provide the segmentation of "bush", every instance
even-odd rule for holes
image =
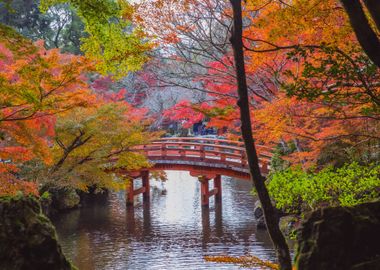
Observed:
[[[380,165],[362,166],[355,162],[336,169],[329,167],[317,172],[313,171],[309,172],[305,172],[300,168],[290,168],[281,172],[278,172],[270,176],[270,181],[268,185],[269,193],[274,200],[277,208],[281,209],[288,213],[296,213],[315,210],[317,208],[325,206],[352,206],[373,200],[380,197]]]

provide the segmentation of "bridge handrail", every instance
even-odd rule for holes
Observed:
[[[240,141],[236,141],[224,139],[211,138],[203,137],[163,137],[161,138],[155,139],[155,141],[195,141],[193,140],[198,141],[200,140],[205,141],[210,141],[221,142],[226,143],[239,145],[244,146],[244,143]]]
[[[208,147],[212,147],[220,150],[235,151],[242,153],[245,153],[245,148],[242,146],[236,146],[236,143],[243,144],[242,142],[238,142],[232,141],[209,138],[208,137],[206,141],[202,138],[194,137],[177,137],[173,138],[162,138],[154,140],[149,144],[141,146],[146,150],[160,150],[159,148],[153,149],[155,145],[156,146],[163,146],[168,149],[173,149],[166,146],[179,146],[174,149],[191,150],[189,149],[183,148],[187,146],[190,147],[195,146],[193,147],[198,147],[201,149],[192,149],[195,150],[201,150],[203,147],[206,152]],[[268,147],[260,145],[257,145],[258,155],[264,157],[271,158],[273,154],[270,152],[272,149]],[[210,143],[191,142],[191,141],[200,141],[200,140],[204,141],[213,142],[218,142],[214,144]],[[230,144],[220,144],[220,142],[228,143]],[[181,140],[182,139],[187,140],[185,141]],[[186,142],[186,141],[190,141],[190,142]]]
[[[247,169],[248,163],[245,148],[243,142],[232,141],[220,139],[196,137],[170,137],[166,138],[154,139],[144,145],[135,146],[130,150],[142,153],[154,164],[161,164],[158,166],[173,166],[173,164],[177,166],[204,166],[212,168],[223,168],[240,173],[247,173]],[[270,160],[273,155],[270,148],[258,145],[257,149],[259,157],[261,170],[267,174]]]
[[[245,149],[241,147],[231,146],[227,145],[211,144],[200,143],[182,142],[152,142],[152,143],[148,145],[158,145],[177,146],[196,146],[211,147],[221,149],[226,149],[240,151],[245,151]]]
[[[181,144],[177,143],[155,143],[155,142],[137,149],[147,151],[161,151],[163,146],[167,150],[181,150],[197,152],[203,151],[206,152],[217,152],[221,154],[232,155],[240,155],[240,156],[245,153],[245,149],[244,148],[240,148],[229,146],[224,146],[209,144],[184,143]],[[259,151],[258,155],[262,157],[271,158],[272,154],[267,152],[263,152]],[[190,146],[189,147],[193,146],[197,146],[200,148],[185,148],[186,146]],[[206,149],[209,147],[215,149],[219,149],[219,151],[213,151],[215,150]],[[178,146],[174,148],[170,148],[166,146]],[[222,151],[225,150],[232,150],[232,152],[226,151]],[[201,148],[207,148],[202,150]]]
[[[152,141],[158,142],[159,141],[206,141],[221,143],[226,143],[230,145],[236,145],[239,147],[245,148],[244,147],[244,142],[238,141],[229,140],[223,139],[210,138],[196,137],[162,137],[164,138],[159,138]],[[269,152],[271,152],[273,149],[270,147],[258,144],[254,145],[259,149],[265,149]]]

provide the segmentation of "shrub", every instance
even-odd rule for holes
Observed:
[[[380,197],[380,165],[362,166],[355,162],[336,169],[328,167],[318,172],[314,171],[306,172],[299,168],[289,168],[281,172],[278,172],[269,177],[268,189],[271,196],[275,200],[276,207],[288,213],[296,213],[314,210],[317,208],[325,206],[351,206],[374,200]]]

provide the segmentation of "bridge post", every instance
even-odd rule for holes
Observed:
[[[222,190],[221,175],[216,175],[216,177],[214,179],[214,189],[218,190],[217,191],[215,195],[215,202],[216,202],[220,203],[222,198]]]
[[[143,193],[143,201],[145,202],[149,202],[150,196],[150,189],[149,176],[149,172],[147,169],[146,171],[142,171],[141,174],[142,181],[142,185],[145,189],[145,191]]]
[[[203,161],[205,158],[206,157],[205,148],[202,144],[200,147],[200,159]]]
[[[198,178],[201,184],[201,203],[202,207],[208,207],[209,205],[209,179],[204,176],[199,176]]]
[[[134,202],[134,178],[131,178],[129,184],[129,185],[126,190],[126,205],[128,206],[132,206],[133,208]]]
[[[263,174],[268,174],[269,172],[268,168],[268,164],[265,160],[263,163],[262,161],[261,172]]]
[[[247,166],[248,164],[247,157],[245,152],[244,149],[241,153],[241,163],[243,167]]]

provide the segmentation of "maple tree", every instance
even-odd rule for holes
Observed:
[[[263,102],[256,115],[258,127],[257,139],[268,143],[271,137],[273,145],[281,141],[291,141],[296,144],[296,151],[290,154],[290,160],[294,163],[301,163],[307,167],[320,162],[324,152],[338,143],[346,144],[346,148],[355,147],[362,153],[368,152],[363,157],[370,156],[377,152],[376,145],[378,130],[378,105],[379,89],[377,85],[379,72],[375,65],[364,55],[357,42],[346,15],[338,1],[296,1],[288,5],[274,2],[263,7],[264,1],[249,1],[253,7],[261,6],[260,15],[252,19],[254,23],[245,31],[247,54],[256,60],[247,66],[250,73],[262,70],[263,66],[271,66],[277,85],[272,91],[275,95],[270,102]],[[269,131],[271,135],[259,133],[261,129]],[[371,158],[361,161],[370,162]]]
[[[73,109],[59,117],[55,126],[54,144],[52,148],[53,163],[38,176],[50,185],[65,187],[73,187],[78,189],[85,190],[90,187],[118,189],[125,186],[126,182],[122,173],[118,173],[119,168],[124,172],[137,170],[143,167],[150,167],[144,156],[133,151],[133,146],[146,143],[149,137],[144,130],[143,111],[134,109],[123,100],[111,101],[98,100],[91,107]]]
[[[376,143],[378,131],[378,69],[363,53],[356,40],[344,10],[338,1],[294,1],[290,4],[273,1],[268,3],[264,1],[248,1],[243,10],[247,24],[243,32],[248,84],[254,122],[255,138],[260,142],[274,146],[280,142],[290,142],[296,144],[296,150],[285,157],[294,163],[302,163],[306,167],[322,162],[320,156],[324,156],[329,149],[343,140],[347,150],[354,146],[358,148],[365,162],[376,159]],[[219,127],[228,126],[230,131],[236,131],[239,120],[231,111],[236,110],[234,93],[235,89],[228,65],[231,61],[225,56],[216,61],[199,64],[210,67],[207,76],[197,74],[194,80],[201,80],[210,98],[203,105],[195,104],[184,107],[183,113],[179,114],[167,113],[174,118],[180,115],[183,120],[191,119],[198,107],[210,107],[203,111],[206,116],[213,115],[213,120],[208,124]],[[203,43],[219,43],[202,36]],[[250,16],[259,9],[260,13],[256,16]],[[169,28],[178,36],[182,35]],[[370,147],[365,146],[371,140]],[[186,32],[184,36],[192,36]],[[222,13],[217,9],[216,14]],[[220,115],[215,114],[219,110]]]
[[[125,91],[114,94],[97,93],[92,90],[85,75],[94,70],[93,62],[84,57],[58,53],[58,49],[46,50],[41,43],[33,44],[7,27],[1,25],[2,39],[0,45],[0,65],[2,69],[0,73],[0,84],[1,90],[0,101],[1,107],[0,116],[1,144],[0,156],[1,160],[1,194],[14,194],[19,191],[37,193],[36,184],[70,186],[83,189],[96,184],[100,187],[114,187],[125,185],[125,179],[116,179],[110,171],[114,169],[133,170],[149,164],[142,155],[132,152],[130,148],[145,141],[149,136],[145,135],[144,109],[135,109],[124,101]]]
[[[60,54],[57,50],[46,51],[41,44],[34,45],[28,40],[22,37],[6,26],[0,26],[1,35],[0,52],[0,64],[1,68],[0,77],[0,86],[1,90],[0,101],[1,110],[0,115],[1,142],[2,146],[0,154],[3,186],[28,184],[18,181],[16,175],[19,169],[18,164],[28,161],[34,158],[39,158],[49,164],[52,160],[49,151],[49,138],[53,135],[54,115],[78,106],[83,106],[89,101],[82,96],[88,91],[84,87],[82,72],[90,66],[88,61],[80,57],[74,58]],[[11,193],[17,191],[16,187]],[[4,188],[3,193],[8,189]]]

